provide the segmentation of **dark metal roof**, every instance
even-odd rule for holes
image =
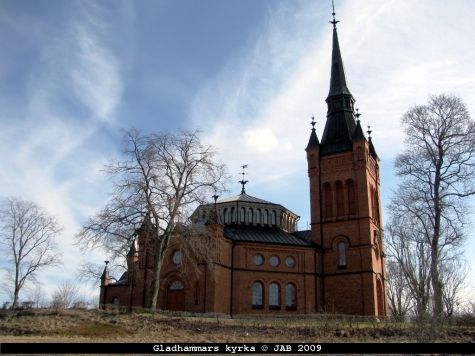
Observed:
[[[312,128],[312,130],[310,138],[306,149],[309,149],[319,147],[320,144],[316,133],[315,128]]]
[[[321,155],[343,152],[352,150],[351,137],[355,131],[356,125],[354,117],[351,111],[332,112],[328,115],[321,143],[322,148]]]
[[[366,139],[366,138],[362,129],[360,122],[360,120],[357,120],[357,122],[354,135],[353,137],[353,141]]]
[[[224,236],[234,241],[256,242],[263,243],[280,244],[300,246],[310,246],[310,239],[304,234],[296,235],[296,233],[292,234],[276,227],[265,227],[245,225],[231,225],[224,228]]]
[[[245,193],[239,195],[217,201],[217,203],[223,203],[239,201],[242,202],[246,202],[259,203],[268,204],[279,205],[268,201],[251,196]]]
[[[345,94],[351,95],[348,85],[343,62],[340,50],[339,45],[338,37],[336,27],[333,30],[333,37],[332,60],[331,73],[330,88],[329,92],[328,97],[336,95]]]

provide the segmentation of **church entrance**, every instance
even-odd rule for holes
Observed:
[[[169,284],[168,293],[168,310],[173,311],[185,311],[185,296],[183,284],[180,281],[176,280]]]

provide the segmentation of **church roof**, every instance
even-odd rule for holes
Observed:
[[[257,203],[268,204],[279,205],[274,203],[261,199],[248,195],[245,193],[239,195],[217,201],[217,203],[225,203],[238,201],[241,202],[246,202]]]
[[[231,225],[224,228],[224,236],[234,241],[254,242],[265,243],[281,244],[299,246],[310,246],[310,232],[306,233],[305,231],[293,233],[289,233],[277,227],[266,227],[247,225]]]

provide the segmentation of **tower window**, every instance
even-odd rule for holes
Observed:
[[[351,180],[349,180],[347,185],[348,191],[348,201],[349,215],[356,215],[356,208],[355,193],[354,182]]]
[[[276,214],[275,210],[272,210],[271,213],[271,223],[272,225],[276,225]]]
[[[261,220],[261,210],[259,209],[257,209],[256,216],[256,223],[259,224],[260,224]]]
[[[339,268],[346,268],[346,248],[345,243],[341,242],[340,242],[338,246],[339,254]]]
[[[343,187],[341,182],[339,181],[337,182],[336,183],[336,187],[337,207],[337,216],[340,217],[344,216],[344,202]]]
[[[250,208],[248,214],[248,221],[249,223],[253,223],[253,210],[254,209]]]
[[[240,209],[240,222],[243,223],[245,222],[245,210],[242,206]]]
[[[331,188],[330,184],[326,183],[324,187],[325,195],[325,214],[326,218],[331,218],[333,214],[332,211],[332,195]]]

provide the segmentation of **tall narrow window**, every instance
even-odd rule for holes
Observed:
[[[240,210],[240,222],[243,223],[245,222],[245,211],[244,207],[241,207]]]
[[[276,225],[276,214],[275,210],[272,210],[271,213],[271,223],[272,225]]]
[[[293,284],[287,284],[285,288],[285,306],[287,310],[296,310],[295,297],[295,288]]]
[[[264,210],[263,221],[264,224],[268,224],[268,210]]]
[[[251,207],[248,212],[248,220],[249,224],[253,223],[253,210]]]
[[[356,215],[356,206],[355,193],[354,182],[351,180],[349,180],[347,185],[348,189],[348,199],[349,215]]]
[[[256,223],[259,224],[260,224],[261,220],[261,210],[259,209],[257,209],[256,214]]]
[[[341,242],[340,242],[338,246],[339,250],[339,266],[341,267],[346,266],[346,248],[345,243]]]
[[[279,292],[279,286],[275,283],[271,283],[269,287],[269,308],[272,309],[280,309]]]
[[[264,308],[263,307],[263,287],[261,283],[256,281],[253,285],[252,292],[252,307],[256,309]]]
[[[378,194],[376,190],[374,192],[374,203],[375,215],[375,219],[378,225],[380,225],[380,220],[379,207],[379,203]]]
[[[337,207],[337,216],[341,217],[342,216],[344,215],[344,200],[343,187],[341,182],[339,181],[337,182],[336,183],[336,187]]]
[[[236,210],[233,206],[231,209],[231,222],[235,222],[237,221],[236,216]]]
[[[229,223],[229,211],[226,207],[224,210],[224,221],[226,224]]]
[[[324,187],[325,195],[325,214],[326,218],[330,218],[333,216],[332,209],[332,197],[331,188],[330,184],[326,183]]]
[[[200,296],[200,283],[198,280],[195,285],[195,305],[198,305],[199,304]]]

